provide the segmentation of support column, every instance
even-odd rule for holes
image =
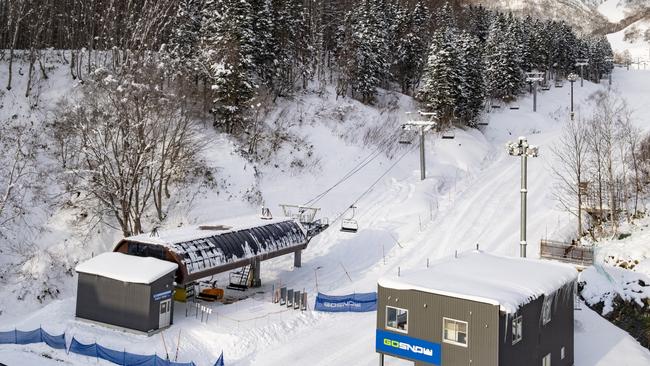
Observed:
[[[294,267],[296,268],[300,268],[301,266],[301,256],[302,250],[297,250],[299,251],[294,252]]]
[[[253,261],[251,271],[252,269],[252,277],[253,275],[251,287],[260,287],[261,285],[260,270],[261,272],[261,262],[259,258],[254,258]]]
[[[520,257],[526,257],[526,248],[527,244],[526,235],[526,210],[527,178],[527,155],[525,150],[521,157],[521,217],[520,240]]]
[[[425,180],[426,176],[426,172],[425,151],[425,147],[424,130],[424,126],[422,126],[420,130],[420,164],[421,176],[421,180]]]
[[[384,366],[384,355],[383,353],[379,353],[379,366]]]

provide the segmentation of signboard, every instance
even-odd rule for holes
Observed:
[[[326,295],[318,292],[315,305],[315,310],[329,312],[362,312],[375,311],[377,304],[377,295],[375,291],[371,293],[365,293],[337,296]]]
[[[153,298],[155,301],[159,301],[163,299],[166,299],[171,297],[172,291],[170,290],[162,292],[154,294],[153,293]]]
[[[395,356],[400,358],[425,362],[430,364],[437,365],[441,365],[441,345],[438,343],[434,343],[410,337],[406,335],[394,333],[378,329],[376,331],[376,351],[381,353]]]

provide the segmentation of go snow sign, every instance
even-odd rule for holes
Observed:
[[[441,365],[441,345],[438,343],[434,343],[406,336],[377,329],[376,332],[376,351],[382,353],[396,356],[402,358],[420,361],[436,365]]]

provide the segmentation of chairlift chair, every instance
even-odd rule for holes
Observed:
[[[354,206],[350,206],[348,210],[352,210],[352,214],[349,218],[344,218],[341,223],[341,227],[340,231],[343,232],[356,233],[358,230],[358,224],[356,220],[354,219],[356,212],[356,206],[352,205]]]
[[[398,142],[400,143],[398,144],[411,144],[412,142],[412,137],[408,132],[408,130],[404,129],[403,129],[400,134]]]
[[[454,139],[455,137],[455,133],[452,131],[446,131],[442,133],[442,139]]]
[[[520,108],[520,106],[518,105],[512,105],[508,108],[511,110],[519,110]]]

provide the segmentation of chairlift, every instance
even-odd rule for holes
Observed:
[[[520,108],[520,106],[515,104],[511,105],[510,105],[509,109],[512,110],[519,110]]]
[[[398,142],[400,143],[398,144],[411,144],[412,142],[413,136],[407,132],[409,131],[405,129],[403,129],[400,134]]]
[[[272,213],[268,207],[262,206],[261,210],[260,219],[266,220],[270,220],[273,219]]]
[[[480,126],[488,126],[489,123],[486,121],[480,121],[482,122],[478,122],[477,125]]]
[[[454,134],[453,130],[449,130],[442,133],[442,139],[454,139],[455,137],[455,132]]]
[[[563,86],[563,80],[559,79],[556,79],[555,82],[555,87],[558,88],[562,88]]]
[[[341,227],[340,231],[344,232],[355,233],[358,231],[358,224],[357,222],[354,218],[356,213],[356,206],[353,205],[348,208],[348,210],[351,210],[352,214],[350,217],[346,218],[343,219],[341,223]]]

